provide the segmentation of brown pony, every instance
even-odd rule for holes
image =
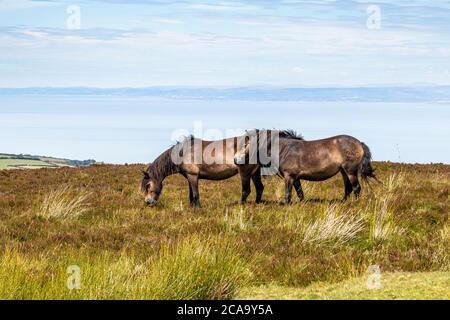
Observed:
[[[251,191],[250,180],[254,183],[256,191],[256,203],[260,202],[264,188],[261,178],[259,164],[245,165],[236,165],[234,162],[234,157],[237,151],[244,144],[245,136],[237,137],[214,141],[207,141],[195,138],[191,136],[176,144],[164,152],[149,165],[146,171],[143,171],[143,178],[141,182],[141,191],[145,196],[145,203],[150,206],[155,205],[159,199],[162,191],[164,179],[168,176],[178,173],[187,179],[189,186],[189,198],[191,207],[200,207],[200,201],[198,183],[200,179],[213,180],[222,180],[227,179],[239,173],[241,178],[242,190],[241,203],[244,203]]]
[[[281,131],[278,141],[278,175],[285,179],[285,199],[287,204],[291,203],[291,198],[292,186],[295,190],[301,201],[304,197],[300,181],[302,179],[312,181],[322,181],[330,178],[340,172],[343,178],[345,187],[344,196],[344,201],[353,192],[356,198],[360,196],[361,187],[358,178],[358,174],[366,181],[370,176],[378,181],[374,174],[371,164],[371,153],[369,149],[366,145],[355,138],[347,135],[341,135],[325,139],[310,141],[305,141],[302,137],[297,135],[292,130]],[[244,157],[248,157],[251,149],[251,141],[258,141],[250,139],[250,143],[246,143],[244,147],[236,154],[235,160]],[[270,150],[271,147],[264,146]],[[259,144],[256,149],[261,147]]]

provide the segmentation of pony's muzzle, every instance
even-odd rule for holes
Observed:
[[[235,156],[234,159],[234,164],[236,165],[240,165],[245,164],[245,155],[238,155],[240,156]]]
[[[146,200],[145,201],[146,205],[148,206],[152,206],[156,205],[157,201],[157,200],[152,199],[148,199]]]

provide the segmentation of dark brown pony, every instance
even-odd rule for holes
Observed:
[[[344,201],[353,192],[358,199],[361,189],[358,178],[358,174],[366,181],[370,176],[378,181],[374,174],[371,164],[371,153],[369,149],[366,145],[355,138],[347,135],[341,135],[325,139],[310,141],[305,141],[302,137],[297,135],[292,131],[280,131],[278,142],[279,151],[278,158],[278,175],[285,179],[285,199],[287,204],[291,203],[291,194],[293,186],[299,198],[303,199],[303,193],[300,181],[302,179],[312,181],[322,181],[330,178],[340,172],[343,178],[345,187],[344,196]],[[248,156],[251,148],[251,142],[245,145],[235,156],[238,157]]]
[[[251,191],[250,180],[254,183],[256,191],[256,203],[260,202],[264,188],[261,178],[259,164],[245,165],[236,165],[234,162],[234,157],[236,153],[242,146],[245,140],[245,136],[213,141],[207,141],[195,138],[191,136],[176,144],[164,152],[151,163],[143,174],[143,178],[141,182],[141,190],[145,197],[146,204],[151,206],[156,204],[161,194],[163,186],[163,182],[166,177],[178,173],[187,179],[189,186],[189,198],[191,207],[200,207],[200,199],[198,185],[200,179],[213,180],[222,180],[227,179],[239,173],[241,178],[242,190],[241,203],[244,203]]]

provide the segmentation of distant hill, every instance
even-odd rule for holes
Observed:
[[[97,162],[91,159],[87,160],[73,160],[67,159],[42,156],[31,155],[25,154],[8,154],[0,153],[0,170],[5,169],[28,169],[47,168],[70,167],[82,167],[91,165]]]
[[[214,100],[272,101],[336,101],[393,102],[446,102],[450,101],[450,86],[413,85],[415,86],[387,86],[365,87],[274,87],[267,86],[253,87],[152,87],[130,88],[105,88],[83,87],[39,87],[17,88],[0,88],[0,95],[69,95],[92,96],[104,95],[113,96],[147,97],[173,99]]]

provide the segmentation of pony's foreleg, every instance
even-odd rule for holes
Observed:
[[[291,204],[292,190],[294,179],[290,176],[285,176],[285,200],[286,204]]]
[[[251,192],[251,187],[250,183],[251,181],[250,176],[241,173],[242,192],[241,200],[241,204],[244,204],[246,201]]]
[[[252,180],[255,186],[256,192],[256,198],[255,202],[258,203],[260,203],[262,198],[262,195],[264,190],[264,186],[261,179],[261,170],[259,169],[253,174],[252,179]]]
[[[193,197],[193,193],[191,185],[191,183],[188,183],[189,187],[189,200],[190,204],[192,204],[194,199]]]
[[[297,195],[301,202],[302,199],[303,201],[304,195],[301,184],[300,179],[295,179],[293,183],[294,188],[296,191]]]
[[[199,208],[200,206],[199,194],[198,185],[198,176],[196,175],[188,175],[187,178],[189,183],[190,195],[190,206],[192,207]]]

